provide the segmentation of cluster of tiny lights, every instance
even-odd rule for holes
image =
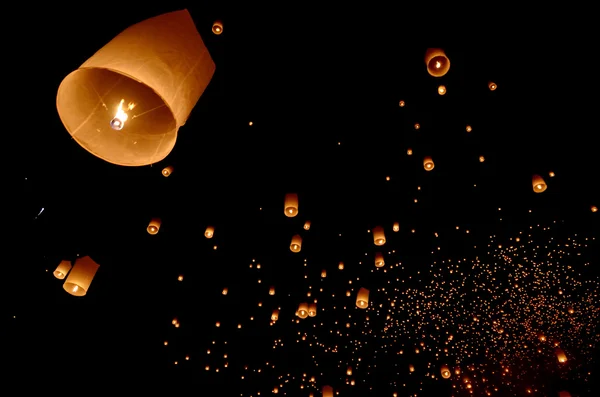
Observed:
[[[263,299],[256,302],[257,311],[226,325],[243,331],[248,322],[260,322],[259,328],[293,327],[295,336],[287,339],[284,332],[276,333],[272,343],[273,353],[266,352],[258,364],[243,366],[241,380],[253,386],[258,379],[273,384],[268,393],[261,387],[238,394],[250,397],[270,394],[320,396],[324,384],[335,384],[336,395],[343,395],[344,388],[365,385],[372,391],[372,378],[381,382],[382,365],[394,364],[383,371],[392,396],[424,396],[431,382],[447,382],[452,396],[491,395],[545,395],[545,378],[573,376],[580,382],[589,382],[592,372],[580,370],[590,361],[600,339],[597,329],[600,313],[599,280],[582,274],[590,265],[584,258],[595,238],[561,234],[562,221],[554,221],[548,224],[533,224],[511,235],[491,235],[484,246],[473,246],[474,256],[460,258],[446,257],[441,231],[433,234],[433,247],[427,264],[412,270],[402,263],[402,253],[387,246],[384,265],[376,266],[370,253],[365,251],[365,259],[355,264],[379,275],[371,288],[366,307],[360,308],[355,298],[361,285],[361,278],[344,278],[345,263],[340,260],[334,275],[324,270],[310,272],[312,264],[304,257],[306,299],[315,308],[301,314],[302,308],[277,306],[275,298],[279,292],[273,285],[265,289],[261,281],[262,266],[255,258],[248,264],[256,278],[245,281],[265,290]],[[198,357],[205,371],[223,372],[229,368],[228,340],[209,341],[204,357]],[[310,356],[310,366],[294,372],[279,364],[290,345],[299,345]],[[472,234],[458,226],[445,233],[449,241],[469,239]],[[324,379],[322,368],[326,360],[338,368],[337,379]],[[226,300],[231,289],[223,286],[222,295]],[[183,355],[175,364],[190,360],[190,355]],[[214,326],[219,329],[226,324],[218,320]],[[179,327],[179,321],[173,318],[172,326]],[[280,367],[288,369],[287,373],[278,373]],[[386,241],[376,241],[376,245],[386,245]],[[325,282],[334,277],[335,283]]]

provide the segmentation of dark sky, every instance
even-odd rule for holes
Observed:
[[[453,40],[440,29],[418,29],[382,10],[326,16],[314,11],[237,9],[225,3],[151,6],[73,5],[36,13],[9,47],[22,66],[7,84],[16,93],[21,124],[17,136],[18,174],[16,251],[20,252],[14,281],[7,279],[8,357],[24,387],[126,388],[143,392],[168,387],[174,392],[248,396],[269,395],[276,388],[286,396],[320,396],[322,385],[332,385],[340,396],[478,395],[557,395],[558,390],[570,390],[575,397],[598,393],[593,356],[598,347],[598,234],[598,180],[595,81],[584,34],[573,33],[556,41],[551,26],[501,43],[473,30],[478,42]],[[61,80],[129,25],[162,13],[187,7],[215,63],[216,73],[180,132],[174,149],[162,162],[142,167],[117,166],[92,155],[73,140],[57,116],[56,93]],[[70,296],[51,274],[61,260],[88,256],[101,265],[85,297]],[[439,79],[428,75],[424,59],[427,47],[442,47],[452,64],[448,73]],[[296,321],[297,304],[318,299],[318,316]],[[299,215],[290,219],[283,214],[285,193],[299,194]],[[371,289],[369,310],[356,309],[353,298],[360,287]],[[386,231],[387,245],[377,248],[369,231],[380,224]],[[542,175],[549,188],[542,194],[532,192],[533,174]],[[463,372],[446,381],[439,377],[442,363]],[[154,216],[163,220],[159,234],[149,235],[145,228]],[[292,235],[304,236],[300,254],[288,250]],[[377,250],[385,253],[386,267],[377,270],[372,263]],[[569,364],[557,365],[554,347],[566,350]],[[210,28],[216,19],[224,21],[223,35],[213,35]],[[423,170],[423,157],[429,155],[436,164],[432,172]],[[278,306],[281,318],[270,327],[269,314]],[[206,240],[203,230],[214,225],[215,237]],[[173,165],[174,173],[165,179],[160,170]],[[437,94],[439,84],[448,88],[444,96]],[[545,346],[539,339],[540,332],[549,335]],[[309,232],[302,228],[307,219],[313,224]],[[393,233],[392,223],[399,222],[401,231]]]

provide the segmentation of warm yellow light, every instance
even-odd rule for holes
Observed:
[[[223,25],[221,21],[218,20],[214,22],[212,26],[212,32],[216,35],[220,35],[223,31]]]

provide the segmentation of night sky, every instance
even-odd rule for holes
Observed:
[[[323,386],[331,386],[337,396],[560,396],[591,396],[600,394],[597,363],[600,335],[598,146],[595,90],[582,41],[569,45],[532,34],[498,46],[482,34],[476,44],[452,40],[442,32],[407,27],[407,17],[374,18],[360,10],[328,17],[304,10],[238,10],[228,4],[179,3],[88,9],[83,5],[57,6],[51,19],[37,14],[31,23],[37,45],[20,47],[23,76],[17,112],[25,121],[17,138],[18,178],[16,242],[8,248],[19,252],[13,274],[5,281],[9,382],[26,390],[127,391],[133,394],[157,391],[190,395],[321,397]],[[215,74],[179,133],[175,147],[164,160],[145,166],[118,166],[93,155],[72,139],[58,115],[55,96],[62,80],[128,26],[161,14],[187,8],[216,66]],[[85,296],[72,296],[52,273],[63,259],[75,264],[87,255],[100,266]],[[451,64],[443,77],[430,76],[424,58],[428,48],[442,48]],[[298,196],[298,214],[292,218],[284,215],[285,197],[291,193]],[[361,287],[370,290],[368,308],[358,308],[355,300]],[[301,303],[316,304],[316,316],[298,317]],[[535,193],[531,177],[538,174],[548,186],[544,193]],[[385,245],[375,245],[374,228],[384,228]],[[289,250],[293,235],[302,236],[301,252]],[[145,230],[154,217],[162,221],[155,236]],[[210,31],[217,19],[223,22],[222,35]],[[36,92],[35,111],[26,110],[31,93]],[[424,157],[430,156],[436,166],[427,172]],[[385,265],[375,267],[377,253],[382,253]],[[170,165],[174,171],[166,178],[161,171]],[[214,236],[204,237],[208,226],[214,227]],[[441,377],[445,365],[452,376]],[[563,351],[568,361],[558,362]]]

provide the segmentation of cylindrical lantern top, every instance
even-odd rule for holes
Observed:
[[[110,163],[126,166],[140,166],[155,163],[165,158],[174,147],[179,127],[184,125],[192,110],[212,78],[215,70],[215,65],[187,9],[164,14],[131,26],[118,35],[62,81],[57,92],[57,110],[64,125],[75,141],[92,154]]]
[[[286,194],[285,199],[284,212],[287,217],[295,217],[298,213],[298,195],[294,193],[290,193]]]
[[[85,256],[76,260],[75,264],[71,270],[63,286],[66,291],[72,295],[77,296],[85,296],[99,267],[99,265],[92,260],[89,256]]]
[[[393,231],[395,232],[399,232],[400,228],[399,222],[394,222],[393,225]]]
[[[309,230],[311,225],[311,221],[309,220],[307,220],[304,225],[304,227],[303,225],[304,230]]]
[[[539,175],[533,175],[532,180],[532,185],[534,192],[538,193],[542,193],[543,192],[547,189],[547,186],[543,178]]]
[[[369,303],[369,290],[361,287],[357,294],[356,301],[356,306],[359,308],[365,309],[368,307]]]
[[[216,35],[220,35],[223,31],[223,23],[219,20],[218,20],[214,22],[212,26],[212,32]]]
[[[379,226],[375,226],[372,231],[374,242],[375,245],[380,246],[384,245],[386,241],[385,235],[383,227]]]
[[[215,230],[213,226],[207,226],[207,227],[204,234],[206,238],[212,238],[214,235],[214,230]]]
[[[440,370],[442,378],[447,379],[451,377],[451,372],[449,369],[447,365],[442,365],[442,366]]]
[[[425,62],[427,66],[427,70],[430,75],[434,77],[441,77],[445,75],[449,70],[450,66],[450,61],[443,50],[438,48],[429,48],[426,52],[425,58]]]
[[[376,252],[375,257],[375,266],[378,267],[383,267],[385,264],[384,258],[382,252]]]
[[[153,218],[147,227],[147,232],[152,235],[154,235],[158,233],[161,225],[161,221],[160,218]]]

